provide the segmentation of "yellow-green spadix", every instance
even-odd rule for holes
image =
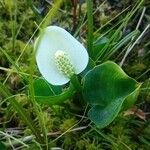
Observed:
[[[54,85],[62,85],[68,83],[72,75],[81,73],[86,67],[88,63],[89,57],[87,51],[82,44],[78,41],[68,32],[64,29],[60,27],[56,26],[50,26],[46,28],[45,28],[41,35],[36,39],[34,47],[36,52],[36,60],[38,68],[43,77],[50,83]]]

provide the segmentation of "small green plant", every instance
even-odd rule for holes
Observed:
[[[149,44],[147,35],[150,25],[147,24],[149,3],[143,0],[128,2],[119,2],[111,7],[108,1],[94,1],[90,0],[82,1],[65,1],[61,0],[51,1],[36,1],[28,0],[24,1],[14,0],[12,1],[6,0],[0,2],[1,15],[0,30],[1,28],[0,46],[0,80],[0,149],[22,149],[26,150],[33,149],[56,149],[60,147],[64,149],[122,149],[149,149],[149,111],[147,110],[149,106],[149,57]],[[138,99],[140,103],[136,102],[136,107],[132,108],[139,94]],[[140,82],[145,82],[142,86]],[[135,52],[128,55],[131,51]],[[39,35],[36,34],[39,30]],[[16,131],[17,126],[17,132],[11,132]]]
[[[49,26],[41,32],[41,35],[37,39],[35,43],[35,52],[37,64],[40,71],[44,78],[43,80],[35,81],[34,86],[36,99],[38,103],[45,104],[50,105],[50,106],[59,104],[73,98],[76,92],[81,95],[83,95],[83,99],[80,99],[80,101],[84,101],[83,100],[89,104],[91,108],[88,113],[88,117],[100,128],[104,128],[111,123],[122,109],[131,107],[134,103],[136,99],[137,94],[141,84],[136,82],[135,80],[125,74],[125,72],[116,64],[114,62],[108,61],[101,64],[98,64],[92,68],[86,70],[82,76],[79,73],[83,71],[87,66],[89,58],[85,48],[72,36],[68,32],[61,28],[56,26]],[[56,94],[55,89],[58,89],[58,84],[62,90],[61,94]],[[70,85],[68,89],[65,85],[65,92],[62,85],[66,84],[66,83],[70,81]],[[79,81],[79,75],[81,79]],[[89,63],[90,66],[90,60]]]

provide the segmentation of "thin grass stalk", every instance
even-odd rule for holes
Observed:
[[[46,144],[46,149],[48,150],[48,146],[47,148],[48,145],[47,132],[43,118],[42,113],[42,111],[38,105],[35,99],[34,92],[33,81],[34,83],[33,78],[34,70],[31,68],[34,68],[34,63],[35,65],[34,61],[34,57],[32,56],[30,63],[30,71],[29,69],[30,73],[29,80],[28,79],[29,85],[29,96],[31,103],[32,101],[33,107],[33,108],[37,116],[41,130],[44,137],[44,140],[42,144]]]
[[[104,59],[107,58],[107,51],[112,48],[110,47],[111,43],[113,43],[116,39],[117,37],[118,39],[118,35],[122,29],[126,26],[128,22],[135,13],[143,3],[145,1],[143,0],[140,1],[139,0],[130,12],[129,12],[123,20],[123,22],[113,35],[106,45],[104,47],[98,54],[96,58],[96,62],[98,62],[98,61],[101,57],[102,61],[106,60]]]
[[[91,0],[86,0],[87,6],[87,20],[88,18],[87,25],[88,29],[87,38],[87,46],[88,52],[90,57],[93,57],[93,1]]]
[[[26,112],[22,106],[18,103],[14,97],[13,98],[11,94],[6,87],[0,82],[0,92],[2,95],[2,96],[9,99],[7,100],[9,101],[13,108],[18,114],[22,120],[26,123],[31,130],[32,132],[35,136],[38,142],[42,143],[42,141],[43,141],[39,131],[38,130],[34,124],[32,120],[28,114]],[[7,97],[12,97],[10,98]]]

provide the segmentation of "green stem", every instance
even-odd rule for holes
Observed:
[[[87,43],[88,51],[90,57],[92,57],[93,53],[93,4],[92,0],[86,0],[87,6],[87,13],[88,27]]]
[[[81,90],[82,92],[82,88],[77,76],[75,75],[73,75],[70,80],[74,87],[76,91],[80,92]]]

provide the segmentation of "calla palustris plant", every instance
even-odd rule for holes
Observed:
[[[65,101],[72,98],[76,92],[80,92],[83,96],[84,100],[89,104],[90,104],[91,108],[88,113],[88,117],[100,128],[102,128],[108,125],[113,121],[125,104],[127,108],[134,104],[136,99],[140,84],[136,82],[133,78],[129,77],[118,65],[113,62],[109,61],[106,62],[88,70],[88,72],[86,68],[86,73],[82,79],[81,82],[77,79],[79,75],[81,77],[80,73],[84,71],[90,61],[89,60],[89,56],[86,50],[82,44],[78,41],[69,33],[61,27],[53,26],[49,26],[43,30],[38,38],[36,39],[34,47],[35,47],[35,55],[38,68],[43,78],[35,80],[34,84],[35,94],[36,99],[38,103],[50,105],[56,105],[60,104]],[[70,82],[69,88],[62,89],[66,83]]]

